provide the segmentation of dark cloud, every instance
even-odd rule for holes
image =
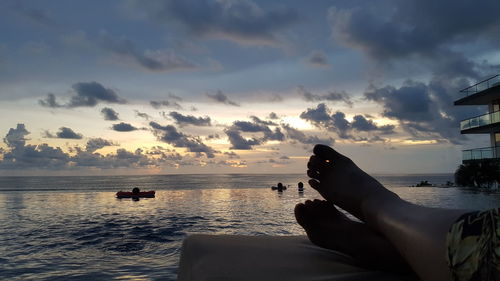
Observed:
[[[304,119],[318,126],[328,128],[332,125],[329,124],[330,121],[331,123],[330,112],[328,108],[324,103],[319,103],[316,108],[309,108],[304,112],[300,113],[300,118]]]
[[[232,151],[228,152],[224,152],[223,154],[228,156],[230,160],[231,159],[238,159],[241,157],[238,154]]]
[[[303,144],[318,144],[333,145],[335,141],[332,138],[328,137],[320,138],[316,136],[307,136],[302,132],[298,129],[294,128],[287,124],[282,124],[282,127],[285,131],[288,138],[292,140],[297,141]]]
[[[272,129],[268,126],[274,126],[278,125],[272,122],[264,121],[255,116],[251,116],[253,122],[245,121],[234,121],[232,125],[228,128],[226,128],[225,132],[231,145],[231,149],[237,149],[248,150],[252,149],[252,146],[263,144],[267,141],[281,141],[285,140],[285,135],[281,131],[279,127]],[[248,139],[242,136],[242,133],[263,133],[259,136],[252,136],[252,138]]]
[[[278,126],[278,124],[272,121],[266,121],[261,119],[256,116],[250,116],[250,117],[254,123],[255,123],[268,126]]]
[[[371,132],[385,134],[390,134],[394,133],[395,126],[391,125],[378,126],[372,119],[367,119],[361,115],[355,115],[352,122],[346,119],[345,113],[338,111],[332,114],[331,115],[330,110],[325,104],[321,103],[315,108],[308,108],[305,112],[301,113],[300,118],[305,119],[319,128],[334,132],[341,138],[355,140],[363,140],[367,139],[352,135],[353,131],[362,132]]]
[[[181,105],[174,101],[164,100],[162,101],[150,101],[150,104],[153,108],[158,109],[164,107],[172,107],[178,109],[182,109]]]
[[[25,145],[27,139],[25,138],[30,132],[26,129],[24,124],[17,124],[17,128],[10,128],[7,134],[3,140],[7,145],[8,147],[12,148],[21,147]]]
[[[234,121],[231,127],[232,130],[236,130],[242,132],[246,132],[255,133],[260,132],[264,134],[264,136],[261,141],[275,140],[280,141],[284,140],[284,136],[279,128],[275,128],[273,132],[267,125],[261,122],[256,122],[254,118],[254,122],[242,121]],[[261,120],[257,118],[258,121],[262,121]]]
[[[339,92],[334,92],[334,91],[323,94],[322,95],[314,94],[309,91],[302,86],[298,86],[297,91],[298,93],[304,100],[313,102],[322,101],[328,101],[335,102],[339,101],[343,102],[350,107],[354,106],[352,101],[351,101],[350,97],[347,93],[343,91]]]
[[[328,67],[331,65],[328,63],[328,59],[325,53],[321,51],[314,51],[307,57],[306,62],[310,65],[316,67]]]
[[[106,107],[102,109],[101,112],[103,115],[105,120],[115,121],[119,119],[118,114],[118,113],[111,108]]]
[[[464,140],[464,137],[457,128],[457,124],[462,120],[474,116],[478,115],[482,112],[476,107],[471,106],[459,108],[453,105],[453,101],[457,99],[458,90],[464,88],[468,85],[467,79],[459,78],[454,79],[434,77],[428,84],[417,82],[407,81],[400,87],[387,86],[379,88],[374,87],[365,93],[365,98],[380,104],[383,108],[383,116],[393,119],[398,121],[402,128],[411,134],[416,139],[444,139],[454,143],[459,143]]]
[[[92,138],[87,141],[86,147],[86,151],[89,152],[93,152],[104,147],[108,146],[112,146],[117,145],[112,142],[111,141],[100,138]]]
[[[57,131],[55,135],[53,135],[48,132],[46,132],[46,136],[49,137],[65,139],[82,139],[83,137],[83,135],[79,133],[74,132],[71,128],[65,127],[60,127],[58,133]]]
[[[207,116],[203,118],[204,117],[197,117],[190,115],[183,115],[177,112],[174,111],[169,113],[169,116],[174,119],[175,123],[182,127],[183,126],[187,125],[200,126],[211,126],[211,121],[210,117]]]
[[[279,119],[279,117],[275,112],[271,112],[268,117],[270,119],[275,120]]]
[[[49,93],[45,99],[41,100],[39,100],[39,104],[42,106],[46,107],[57,108],[62,107],[62,105],[58,103],[57,103],[55,95],[51,93]]]
[[[104,49],[109,51],[114,54],[126,59],[130,60],[147,70],[160,72],[163,71],[172,71],[192,69],[197,69],[196,65],[184,58],[175,54],[171,51],[147,51],[143,52],[139,51],[135,45],[131,40],[124,38],[115,38],[105,33],[102,33],[98,41],[98,45]]]
[[[379,126],[374,123],[373,120],[367,119],[363,116],[361,115],[354,115],[353,120],[350,125],[352,129],[354,129],[360,131],[379,131],[384,134],[389,134],[394,133],[395,126],[393,125],[387,125]]]
[[[121,104],[127,102],[118,96],[114,90],[105,87],[99,83],[94,81],[92,82],[81,82],[73,84],[72,87],[73,91],[76,95],[72,96],[69,103],[63,105],[56,102],[56,97],[50,92],[44,100],[39,100],[39,104],[46,107],[56,108],[61,107],[66,107],[70,108],[83,106],[87,106],[91,107],[96,105],[100,102],[112,103],[116,103]]]
[[[140,117],[145,119],[148,120],[152,118],[149,114],[141,112],[140,112],[137,110],[135,110],[135,113],[137,117]]]
[[[222,91],[218,90],[215,94],[207,94],[208,97],[213,100],[217,102],[234,106],[240,106],[239,104],[233,101],[229,100],[229,99]]]
[[[160,0],[144,2],[140,1],[131,2],[135,4],[132,9],[139,9],[145,11],[148,17],[155,21],[164,22],[168,24],[174,22],[183,26],[195,36],[201,36],[211,38],[217,38],[229,40],[243,44],[275,44],[277,41],[277,34],[281,32],[299,20],[297,12],[289,8],[278,8],[270,10],[266,10],[260,7],[255,3],[249,0],[222,1],[198,0]]]
[[[106,88],[99,83],[95,82],[80,82],[73,85],[72,87],[76,94],[77,95],[72,97],[68,106],[70,107],[87,106],[95,106],[98,102],[117,103],[124,103],[125,101],[118,96],[114,90]]]
[[[71,155],[63,151],[58,147],[52,147],[47,144],[31,145],[26,145],[26,141],[25,136],[29,134],[23,124],[18,124],[16,128],[10,129],[4,140],[9,149],[1,149],[2,157],[0,157],[0,169],[11,170],[9,169],[24,170],[30,169],[47,170],[72,170],[84,168],[101,169],[128,168],[145,168],[158,167],[162,165],[193,165],[194,162],[182,161],[182,157],[178,153],[154,147],[149,151],[144,151],[141,149],[136,149],[133,153],[124,149],[117,149],[114,153],[106,154],[96,153],[97,150],[106,146],[117,145],[110,141],[99,138],[89,139],[84,150],[79,147],[70,148]]]
[[[226,129],[225,132],[231,145],[230,149],[247,150],[251,150],[253,146],[261,144],[261,141],[255,138],[247,139],[243,138],[240,131],[232,129]]]
[[[163,126],[155,122],[149,122],[150,126],[154,129],[155,134],[159,140],[170,144],[176,147],[180,147],[187,148],[189,152],[194,152],[198,154],[204,153],[207,158],[214,158],[215,150],[208,146],[203,143],[200,138],[186,135],[182,133],[177,131],[175,127],[171,125]]]
[[[380,62],[387,62],[400,59],[426,59],[434,67],[434,71],[444,71],[448,75],[465,75],[475,77],[476,75],[472,68],[474,64],[468,58],[457,51],[457,45],[467,45],[473,42],[482,42],[485,47],[496,48],[498,42],[496,34],[500,34],[500,19],[496,13],[500,8],[500,2],[487,0],[471,1],[431,1],[409,0],[407,1],[391,1],[391,9],[387,11],[387,2],[381,1],[374,1],[369,4],[348,9],[331,8],[328,15],[332,28],[335,40],[359,49]],[[479,9],[482,13],[470,13]]]
[[[121,122],[121,123],[114,124],[112,125],[112,129],[119,132],[128,132],[137,130],[139,129],[135,127],[128,123]]]

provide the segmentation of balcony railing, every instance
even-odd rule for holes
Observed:
[[[480,148],[467,150],[463,150],[463,159],[464,161],[471,160],[478,160],[487,159],[500,158],[500,147],[486,147],[484,148]]]
[[[460,92],[465,94],[465,96],[468,96],[485,90],[490,88],[494,86],[500,85],[500,74],[496,75],[473,85],[461,90]]]
[[[460,122],[460,128],[462,131],[465,130],[478,127],[492,124],[500,122],[500,111],[496,111],[496,112],[489,113],[471,118]]]

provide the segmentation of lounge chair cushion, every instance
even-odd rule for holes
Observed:
[[[314,245],[304,236],[251,236],[229,235],[192,235],[184,240],[181,256],[178,278],[182,281],[188,280],[192,281],[207,280],[250,280],[254,281],[263,280],[285,280],[289,281],[298,280],[340,280],[344,281],[359,280],[369,281],[374,280],[382,280],[386,281],[419,280],[412,276],[406,276],[365,269],[359,266],[354,259],[341,253],[321,248]]]

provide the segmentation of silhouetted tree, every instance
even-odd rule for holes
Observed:
[[[495,182],[500,184],[500,163],[495,161],[487,160],[481,161],[474,161],[460,165],[455,173],[455,181],[457,185],[462,186],[466,186],[480,188],[491,188]]]

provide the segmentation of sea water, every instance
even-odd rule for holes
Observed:
[[[0,279],[5,280],[175,280],[182,242],[187,235],[196,233],[219,234],[275,235],[303,235],[303,230],[296,224],[293,214],[295,204],[321,196],[307,185],[307,178],[303,175],[241,175],[178,175],[144,176],[74,177],[0,177]],[[480,192],[465,189],[429,187],[408,187],[424,180],[440,185],[452,180],[452,175],[391,175],[387,176],[376,176],[378,180],[406,200],[428,206],[453,208],[486,209],[500,206],[500,194]],[[116,191],[129,190],[136,186],[144,190],[156,190],[156,197],[137,200],[115,198]],[[279,182],[290,185],[287,190],[280,193],[269,188]],[[305,182],[305,193],[299,193],[296,186],[299,181]]]

